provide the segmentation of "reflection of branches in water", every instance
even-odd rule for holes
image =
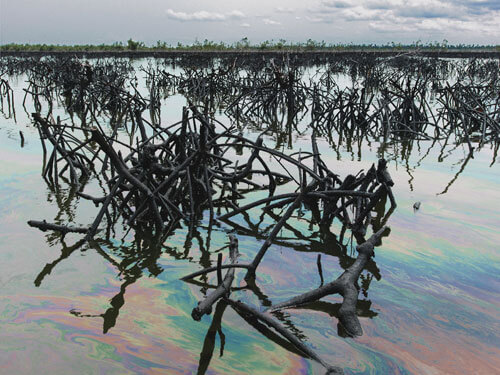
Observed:
[[[3,78],[4,74],[3,72],[0,72],[0,112],[7,118],[13,117],[14,121],[16,121],[15,107],[14,96],[14,91],[10,85],[7,79]],[[5,110],[4,103],[5,98],[7,102],[7,110]]]
[[[279,303],[271,307],[271,311],[279,310],[286,308],[303,305],[307,303],[314,302],[328,295],[335,294],[339,294],[343,296],[343,301],[339,311],[339,325],[341,325],[344,333],[349,336],[354,337],[362,335],[362,329],[359,320],[356,306],[359,300],[358,296],[359,292],[358,280],[365,266],[367,260],[373,256],[373,250],[375,245],[380,241],[382,237],[388,235],[389,229],[385,227],[372,235],[369,239],[362,243],[357,248],[359,254],[355,262],[341,275],[335,280],[325,285],[292,298],[284,302]],[[365,280],[365,287],[369,282]]]
[[[276,238],[272,243],[277,246],[292,249],[298,252],[315,252],[329,256],[338,257],[341,268],[345,270],[354,263],[355,259],[348,254],[348,249],[347,245],[343,244],[335,234],[331,232],[329,227],[320,226],[318,231],[313,231],[307,236],[287,223],[283,227],[293,233],[295,237],[290,237],[290,240],[283,240],[282,237]],[[244,227],[227,219],[223,221],[234,228],[236,233],[254,238],[260,240],[264,240],[268,237],[259,228],[253,224],[249,217],[244,217],[248,227]],[[386,200],[384,197],[381,202],[375,206],[376,217],[372,221],[373,231],[376,232],[386,224],[394,209],[385,212],[385,204]],[[377,280],[381,279],[380,271],[377,266],[375,261],[372,259],[367,262],[366,269],[375,276]],[[271,218],[278,219],[278,216],[271,211],[265,211]],[[300,220],[306,220],[303,216]],[[359,238],[361,244],[363,239]],[[297,240],[302,241],[302,243],[297,242]]]
[[[396,157],[405,160],[411,190],[413,179],[409,159],[413,141],[426,140],[445,140],[439,160],[443,160],[452,138],[470,145],[474,139],[481,145],[495,140],[500,130],[498,122],[498,70],[494,60],[467,60],[451,61],[412,55],[377,59],[361,55],[322,57],[329,63],[321,68],[315,67],[316,73],[309,77],[306,68],[308,61],[284,59],[236,61],[232,59],[211,60],[207,58],[195,57],[189,62],[182,58],[180,74],[169,73],[168,61],[139,67],[139,71],[144,72],[148,92],[143,94],[137,89],[136,72],[129,63],[118,61],[95,61],[91,63],[68,58],[36,60],[3,59],[0,63],[9,74],[27,73],[30,86],[25,91],[39,105],[34,110],[42,111],[41,105],[46,102],[51,115],[53,98],[61,103],[68,113],[77,112],[82,119],[83,126],[103,120],[128,133],[132,143],[134,131],[141,126],[137,113],[149,108],[151,127],[156,128],[162,96],[180,92],[192,103],[202,103],[206,117],[211,117],[216,109],[224,109],[226,114],[237,123],[256,129],[266,128],[275,138],[278,147],[285,143],[291,146],[293,133],[313,132],[326,138],[340,158],[340,146],[346,147],[353,160],[361,158],[362,145],[383,138],[383,146],[389,142],[407,144]],[[352,86],[342,88],[336,83],[340,73],[352,77]],[[452,85],[446,81],[452,74],[464,80]],[[58,169],[54,157],[48,167]],[[310,113],[312,119],[308,124],[304,117]],[[57,181],[51,181],[54,188],[58,187]]]
[[[152,275],[157,276],[163,271],[158,267],[157,262],[162,253],[160,248],[154,249],[155,243],[150,243],[147,238],[140,237],[136,236],[135,242],[130,247],[120,247],[121,252],[109,242],[96,240],[90,242],[90,246],[100,255],[116,267],[119,271],[124,281],[120,286],[120,290],[110,301],[111,307],[107,309],[104,313],[96,315],[86,314],[75,311],[71,311],[75,316],[84,317],[102,317],[104,321],[103,324],[103,333],[107,333],[111,328],[115,326],[120,310],[125,304],[125,297],[126,288],[142,277],[144,269],[148,269]],[[102,249],[101,244],[105,244],[109,248],[113,249],[113,253],[120,253],[122,260],[118,262]]]
[[[265,324],[260,323],[258,319],[251,315],[242,313],[238,310],[235,310],[246,322],[267,338],[288,351],[299,355],[306,358],[310,358],[307,355],[299,350],[287,340],[282,337],[269,328]],[[297,338],[304,338],[303,334],[302,337]]]
[[[110,306],[104,313],[95,315],[72,311],[74,315],[81,317],[98,317],[103,318],[103,332],[107,333],[115,325],[121,309],[124,305],[126,288],[137,281],[142,275],[144,269],[148,269],[152,275],[156,276],[163,271],[157,265],[157,259],[162,253],[162,246],[165,233],[158,231],[154,224],[146,222],[136,228],[134,240],[130,246],[117,246],[110,242],[106,246],[115,254],[123,258],[119,262],[107,255],[101,248],[96,251],[118,268],[124,281],[120,287],[120,291],[111,299]],[[347,179],[348,183],[340,185],[340,190],[331,190],[334,196],[341,194],[341,199],[329,199],[328,195],[331,188],[327,185],[316,193],[314,189],[318,186],[318,182],[313,182],[305,186],[305,173],[299,178],[302,188],[300,193],[293,193],[294,200],[283,215],[286,219],[293,217],[292,213],[298,209],[300,218],[306,219],[300,199],[306,197],[307,205],[317,217],[310,224],[311,230],[315,223],[323,222],[321,215],[315,204],[318,196],[329,201],[331,207],[323,211],[336,208],[331,201],[341,202],[342,206],[347,204],[343,197],[347,194],[359,197],[350,199],[354,202],[358,198],[358,210],[355,219],[363,223],[381,197],[378,189],[376,193],[370,193],[366,191],[370,184],[374,189],[377,185],[392,182],[385,169],[385,162],[380,162],[377,170],[373,165],[371,174],[351,176]],[[286,337],[300,347],[306,348],[300,341],[306,338],[300,330],[292,323],[287,314],[279,311],[274,314],[284,325],[276,325]],[[196,238],[199,243],[201,252],[200,262],[202,266],[209,267],[211,263],[209,250],[204,248],[204,243],[201,235],[196,226],[191,225],[195,221],[191,221],[185,246],[184,257],[188,257],[191,244],[191,238]],[[278,237],[278,224],[273,225],[269,234],[259,229],[264,220],[262,214],[258,225],[251,225],[250,216],[243,207],[244,217],[261,237],[265,238],[265,250],[275,241],[282,241],[287,239]],[[293,163],[314,176],[318,173],[326,173],[333,180],[334,175],[326,168],[324,163],[318,158],[315,163],[315,169],[324,168],[321,172],[315,172],[301,164],[300,155],[298,162],[286,155],[282,158]],[[298,239],[308,243],[314,242],[320,234],[314,234],[310,237],[304,236],[280,218],[278,223],[291,231]],[[249,287],[261,301],[262,305],[267,306],[273,305],[268,297],[255,285],[251,285],[253,278],[248,278]],[[93,247],[97,247],[98,242],[92,240],[88,235],[81,241],[88,241]],[[351,267],[354,260],[346,257],[344,247],[343,255]],[[110,193],[103,201],[103,208],[110,200]],[[107,226],[114,226],[117,221],[107,220]],[[119,186],[123,181],[120,177],[113,187]],[[320,241],[316,241],[316,246],[323,248],[324,244]],[[303,251],[312,251],[304,244]],[[347,220],[347,216],[339,216],[340,220]],[[176,221],[171,221],[171,229],[176,225]],[[270,318],[266,318],[268,323],[275,324]],[[210,235],[210,224],[207,233],[207,240]],[[344,190],[349,188],[356,189],[357,187],[361,190]],[[379,173],[378,180],[375,179],[375,173]],[[167,230],[167,236],[171,234],[172,230]],[[158,241],[159,236],[163,237],[163,241]],[[253,269],[254,275],[256,265]]]
[[[136,282],[138,278],[140,278],[141,274],[140,270],[136,269],[128,274],[134,276],[126,276],[124,283],[121,284],[119,292],[115,296],[111,298],[110,303],[111,307],[107,309],[104,313],[96,315],[90,314],[83,314],[76,310],[69,311],[74,315],[78,317],[99,317],[103,318],[103,333],[106,334],[109,330],[115,326],[120,310],[125,303],[124,295],[128,286]]]
[[[52,272],[53,268],[57,265],[62,261],[68,258],[77,250],[83,247],[86,241],[82,239],[77,242],[73,245],[68,247],[65,243],[63,239],[61,239],[61,243],[63,246],[61,250],[61,256],[49,264],[48,262],[36,278],[34,282],[38,288],[41,284],[44,278]]]
[[[417,162],[413,168],[413,170],[414,170],[418,169],[423,161],[429,154],[431,150],[434,146],[437,141],[438,140],[433,140],[431,144],[427,149],[427,151],[419,158]]]
[[[442,139],[451,134],[469,143],[472,138],[479,137],[481,143],[493,141],[500,130],[497,112],[499,104],[498,92],[499,80],[498,69],[494,59],[450,60],[417,56],[401,56],[379,59],[358,54],[350,56],[323,56],[329,62],[310,77],[306,61],[274,58],[261,60],[248,57],[244,62],[231,59],[212,60],[198,57],[189,62],[183,61],[179,73],[169,73],[168,61],[139,67],[136,72],[129,63],[110,60],[101,60],[83,63],[76,59],[1,59],[0,64],[12,75],[27,73],[30,86],[25,90],[39,106],[34,109],[40,113],[40,99],[46,100],[51,114],[53,97],[62,103],[68,113],[76,112],[85,124],[92,123],[99,117],[108,118],[112,124],[121,124],[128,131],[127,122],[136,125],[135,110],[149,109],[151,123],[156,126],[160,111],[162,97],[180,93],[193,103],[202,104],[206,115],[222,108],[235,123],[254,124],[257,129],[268,127],[276,136],[278,142],[289,143],[292,132],[301,132],[299,125],[306,114],[311,113],[310,127],[331,140],[346,138],[348,150],[354,152],[350,141],[371,140],[383,135],[384,140],[423,139]],[[144,74],[148,93],[139,93],[136,79],[140,70]],[[348,87],[340,87],[337,82],[340,75],[350,75],[353,83]],[[452,85],[448,81],[451,76],[461,77]]]
[[[497,141],[494,146],[494,153],[492,161],[490,165],[491,168],[495,163],[497,156],[500,144],[500,141]]]
[[[126,288],[137,281],[143,274],[143,270],[147,269],[152,275],[157,276],[163,271],[158,267],[157,262],[162,253],[161,249],[156,242],[151,240],[149,236],[143,236],[138,232],[133,243],[129,246],[116,247],[112,242],[103,240],[96,240],[88,241],[89,248],[93,249],[107,261],[117,268],[124,281],[120,286],[120,290],[110,301],[111,307],[101,314],[84,314],[72,309],[72,314],[79,317],[102,317],[104,321],[103,324],[103,333],[107,333],[111,328],[115,326],[120,310],[125,304],[125,297]],[[40,285],[45,276],[51,273],[52,269],[63,260],[68,258],[73,252],[88,242],[84,238],[71,247],[67,247],[62,239],[60,240],[63,245],[62,255],[53,262],[46,265],[35,281],[36,286]],[[114,253],[121,256],[121,262],[115,259],[102,249],[101,245],[104,245]]]
[[[47,196],[47,201],[50,202],[55,201],[56,205],[57,203],[58,211],[54,221],[57,223],[61,223],[64,221],[74,222],[75,218],[75,212],[77,203],[75,199],[77,189],[71,187],[68,189],[55,188],[49,184],[49,190]],[[64,216],[66,217],[64,220]]]
[[[272,306],[272,302],[270,298],[266,295],[256,283],[255,280],[248,280],[247,285],[240,287],[231,287],[230,290],[232,292],[246,291],[250,291],[257,297],[259,301],[264,307],[268,307]],[[285,325],[289,330],[295,334],[295,336],[301,339],[306,339],[306,337],[302,331],[293,324],[293,322],[289,319],[289,315],[280,311],[276,311],[272,314]],[[204,280],[202,281],[198,281],[194,279],[189,279],[184,281],[190,284],[199,286],[202,292],[211,289],[216,289],[217,285],[208,284],[208,282]]]
[[[304,78],[305,69],[286,59],[245,63],[204,61],[202,68],[184,58],[178,62],[184,71],[170,75],[162,64],[144,69],[149,93],[141,94],[129,63],[112,62],[83,63],[75,59],[7,62],[11,69],[28,72],[27,96],[31,96],[36,111],[48,114],[46,119],[38,118],[37,130],[49,129],[41,141],[54,140],[58,152],[52,151],[44,168],[44,175],[60,210],[55,222],[62,225],[63,215],[69,223],[75,220],[74,195],[84,189],[86,173],[97,174],[92,165],[101,163],[100,180],[104,193],[97,203],[101,207],[106,240],[91,241],[93,236],[86,238],[90,247],[116,267],[123,282],[104,313],[96,315],[104,319],[104,333],[113,327],[125,302],[126,289],[147,271],[155,277],[163,271],[157,260],[164,252],[175,259],[194,260],[191,249],[196,239],[201,254],[198,261],[202,268],[212,268],[214,250],[210,251],[211,223],[214,218],[212,190],[222,191],[218,203],[236,211],[243,192],[239,180],[251,177],[252,162],[237,166],[222,150],[227,144],[207,147],[207,141],[217,142],[215,110],[223,108],[240,130],[245,126],[268,131],[277,143],[268,149],[240,137],[233,150],[241,157],[247,147],[262,153],[293,146],[293,135],[311,131],[328,139],[340,159],[340,148],[345,147],[353,160],[360,159],[363,145],[383,138],[379,152],[385,157],[387,146],[394,145],[393,160],[403,160],[412,185],[412,170],[409,160],[415,146],[432,139],[432,145],[418,162],[417,167],[438,140],[443,142],[439,160],[444,160],[455,141],[470,145],[476,136],[482,144],[489,142],[498,134],[497,107],[498,78],[494,65],[476,61],[458,63],[410,56],[384,59],[362,54],[342,60],[335,60],[308,83]],[[270,209],[262,212],[257,223],[245,210],[242,214],[246,227],[225,222],[238,233],[301,252],[313,252],[338,257],[340,266],[346,270],[357,261],[344,242],[344,234],[362,244],[366,230],[359,230],[350,236],[347,230],[366,223],[358,214],[368,211],[366,227],[370,224],[375,232],[384,227],[395,207],[385,213],[386,194],[377,195],[378,201],[369,202],[373,196],[335,199],[321,195],[341,184],[327,168],[306,169],[298,156],[290,170],[300,167],[299,175],[290,173],[298,192],[284,207],[280,215]],[[183,116],[182,127],[159,127],[161,96],[173,95],[178,90],[192,103],[201,103],[200,113],[192,106],[193,116]],[[199,373],[205,373],[212,355],[216,331],[224,338],[220,328],[226,302],[222,299],[218,305],[200,357]],[[380,280],[380,272],[373,259],[369,258],[360,277],[361,291],[366,299],[372,276]],[[162,244],[181,223],[188,227],[183,252]],[[111,239],[121,218],[127,220],[126,229],[135,231],[133,243],[117,245]],[[63,243],[61,257],[45,266],[35,282],[38,286],[57,264],[84,245],[79,242],[69,248]],[[265,308],[273,305],[251,277],[245,286],[230,291],[251,290]],[[110,146],[120,148],[124,155],[102,154],[90,137],[97,138],[102,134]],[[52,119],[52,113],[58,100],[71,116],[71,126]],[[295,352],[296,348],[254,319],[253,324],[276,342]],[[278,235],[277,224],[263,225],[266,214],[278,223],[287,212],[293,221],[285,221],[281,227],[287,230],[287,237]],[[180,168],[179,178],[171,178],[165,186],[161,185],[181,163],[200,151],[188,168]],[[441,85],[453,69],[468,85]],[[304,197],[306,177],[325,186]],[[304,339],[285,313],[279,312],[276,317],[298,336]],[[338,315],[339,306],[317,303],[311,308]],[[368,301],[357,299],[357,315],[372,314]],[[350,75],[351,87],[338,87],[338,72]],[[263,175],[269,177],[268,194],[273,196],[277,177],[266,171]],[[199,230],[204,223],[200,216],[209,209],[211,214],[208,229]],[[296,219],[310,225],[306,234],[292,226]],[[204,274],[198,283],[204,295],[211,289]],[[470,154],[459,171],[441,194],[445,194],[467,165]],[[117,178],[123,164],[135,179]],[[332,220],[343,224],[339,235],[331,233]],[[112,200],[105,194],[115,186],[118,192]],[[70,184],[73,189],[65,199],[63,184]],[[120,144],[119,132],[127,135],[129,144]],[[299,214],[294,216],[288,207],[296,202]],[[352,176],[347,181],[363,184],[361,177]],[[375,185],[367,185],[363,192],[374,193]],[[79,117],[82,127],[74,126]],[[270,153],[280,163],[284,160]],[[85,127],[96,124],[97,130]],[[131,181],[143,189],[138,191]],[[149,114],[149,122],[142,113]],[[238,139],[228,137],[227,142]],[[327,209],[334,200],[334,207]]]
[[[205,248],[203,238],[201,234],[195,226],[190,224],[190,226],[186,236],[186,239],[184,245],[184,253],[183,258],[186,259],[188,258],[192,245],[192,239],[195,238],[199,244],[198,248],[201,254],[199,260],[199,264],[204,268],[210,267],[212,264],[211,259],[211,254],[209,249]],[[207,234],[206,239],[207,246],[209,245],[210,231],[211,230],[207,230]],[[207,276],[203,274],[202,279],[204,282],[208,282]],[[201,293],[206,294],[207,289],[202,286]]]
[[[253,237],[264,240],[260,249],[250,265],[237,264],[237,257],[231,258],[230,272],[234,273],[234,266],[247,268],[247,288],[257,296],[262,306],[272,306],[272,302],[255,284],[256,270],[271,245],[281,243],[298,251],[317,252],[337,256],[343,270],[355,269],[358,276],[365,268],[379,280],[380,273],[369,252],[362,253],[356,258],[348,254],[343,238],[348,228],[362,249],[366,250],[364,237],[368,226],[383,226],[391,213],[384,214],[387,195],[391,199],[392,209],[396,206],[390,189],[394,184],[389,174],[386,161],[381,160],[366,172],[348,176],[343,180],[322,161],[314,136],[312,140],[313,152],[287,154],[264,145],[263,135],[255,141],[236,134],[233,129],[217,122],[209,112],[214,106],[214,74],[210,75],[208,83],[195,72],[194,85],[187,89],[211,95],[203,108],[192,106],[184,108],[181,121],[170,126],[159,128],[154,120],[149,123],[141,116],[147,107],[157,105],[157,98],[144,98],[132,83],[130,93],[117,86],[115,94],[105,90],[107,102],[128,110],[132,126],[126,128],[131,144],[121,141],[115,127],[110,135],[98,123],[95,102],[82,100],[81,95],[103,95],[88,76],[93,69],[84,67],[87,82],[78,86],[75,110],[82,112],[82,126],[78,128],[44,117],[39,113],[34,114],[35,123],[52,145],[52,168],[43,168],[48,180],[56,185],[59,177],[70,174],[66,182],[77,190],[79,197],[92,201],[101,207],[84,239],[105,259],[119,269],[122,282],[118,293],[111,299],[109,308],[100,315],[89,315],[74,311],[75,315],[82,317],[98,316],[104,318],[103,333],[107,332],[114,326],[125,301],[126,288],[137,281],[146,269],[155,277],[163,271],[156,261],[166,249],[163,244],[181,222],[188,229],[181,258],[189,259],[194,238],[198,242],[201,255],[199,261],[202,268],[201,294],[215,297],[204,305],[211,305],[219,298],[226,298],[231,289],[232,276],[227,287],[221,288],[221,260],[217,261],[218,283],[215,293],[208,294],[207,273],[213,271],[210,248],[210,239],[213,223],[241,213],[249,228],[236,228]],[[273,68],[270,75],[274,88],[269,92],[260,87],[258,95],[268,95],[269,105],[258,102],[253,110],[273,113],[285,106],[288,114],[284,131],[290,146],[292,133],[297,131],[295,117],[300,106],[305,104],[299,100],[308,91],[299,82],[294,72],[285,73],[279,68]],[[352,153],[357,146],[359,159],[363,140],[369,141],[367,122],[351,102],[346,130],[341,128],[343,140]],[[284,312],[276,311],[275,316],[283,325],[268,316],[261,320],[279,330],[294,345],[321,363],[298,339],[306,338]],[[130,245],[116,246],[111,240],[105,241],[106,251],[98,247],[102,242],[92,240],[99,225],[106,225],[106,238],[110,238],[120,218],[124,219],[126,227],[134,228],[134,239]],[[239,205],[239,199],[257,190],[268,190],[269,198],[258,204],[267,204],[255,225],[248,211],[250,207]],[[98,174],[109,194],[96,198],[83,193],[82,178]],[[289,181],[288,200],[273,203],[276,186]],[[311,235],[304,235],[290,224],[290,220],[306,220]],[[263,155],[274,160],[290,177],[271,171],[271,165],[263,161]],[[209,213],[209,222],[205,240],[199,230],[205,213]],[[334,219],[342,224],[340,239],[330,231]],[[214,205],[225,205],[229,211],[216,219]],[[251,181],[254,174],[270,180],[267,186]],[[355,303],[354,280],[350,280],[349,301]],[[371,280],[371,275],[361,279],[365,295]],[[277,221],[263,229],[265,214]],[[351,91],[352,98],[365,97],[365,91]],[[85,129],[88,113],[96,128]],[[284,227],[291,233],[290,237],[278,236]],[[263,170],[253,168],[254,160],[259,160]],[[241,155],[245,162],[240,166],[234,155]],[[284,211],[277,216],[272,210],[281,207]],[[60,212],[64,211],[67,204],[60,202]],[[371,251],[377,242],[370,238]],[[152,96],[159,95],[150,85]],[[251,311],[241,304],[238,309]],[[374,209],[378,215],[372,223]],[[65,165],[59,172],[58,162]],[[80,142],[74,133],[81,133]],[[100,174],[96,170],[96,165],[101,167]],[[246,147],[251,153],[242,153]]]
[[[403,145],[404,152],[401,153],[402,158],[405,162],[405,167],[406,171],[410,178],[409,177],[408,183],[410,187],[410,190],[413,192],[414,188],[412,183],[414,179],[414,177],[412,174],[413,170],[410,168],[409,161],[410,155],[412,151],[412,144],[410,144],[406,149]]]
[[[438,142],[435,138],[426,148],[425,152],[419,154],[421,155],[413,167],[410,164],[410,158],[412,154],[412,149],[414,140],[405,140],[401,143],[402,147],[401,151],[397,151],[397,148],[394,148],[394,153],[390,158],[397,163],[399,159],[404,162],[405,169],[410,177],[408,183],[411,191],[413,191],[413,186],[412,182],[414,178],[413,172],[419,168],[424,160],[429,156],[431,150],[435,147]],[[469,161],[473,156],[473,152],[469,151],[465,157],[458,162],[461,166],[459,170],[450,181],[442,192],[436,195],[442,195],[447,193],[449,189],[463,172]],[[438,158],[438,162],[442,162],[451,156],[459,149],[461,145],[460,143],[456,144],[452,147],[448,147],[449,136],[441,146]],[[378,150],[379,157],[384,157],[389,158],[387,151],[384,147],[388,145],[381,145]],[[490,167],[494,164],[500,143],[497,142],[493,147],[494,151],[493,159]]]
[[[441,195],[447,193],[449,189],[452,185],[458,178],[459,176],[464,170],[467,164],[472,157],[473,159],[473,155],[472,152],[469,152],[467,156],[463,159],[462,158],[462,163],[460,169],[450,181],[442,192],[437,194],[437,195]]]
[[[387,224],[390,217],[395,211],[395,207],[391,207],[386,212],[385,207],[387,198],[383,197],[375,206],[374,208],[376,215],[372,220],[372,228],[373,232],[377,232],[379,230]],[[361,243],[365,241],[357,241]]]
[[[222,318],[228,304],[225,300],[221,300],[216,304],[215,312],[212,318],[212,322],[210,326],[207,331],[204,342],[200,357],[197,375],[204,375],[208,368],[214,351],[216,334],[219,333],[220,343],[220,357],[224,356],[223,355],[225,343],[225,336],[222,330]]]

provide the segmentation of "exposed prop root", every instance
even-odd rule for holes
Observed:
[[[341,294],[344,299],[341,307],[339,311],[339,322],[349,336],[355,337],[363,334],[362,328],[356,313],[356,307],[359,291],[357,287],[358,279],[367,262],[374,254],[374,248],[380,241],[383,235],[389,228],[384,226],[363,243],[357,246],[358,256],[353,264],[340,276],[337,279],[314,290],[307,292],[283,302],[272,306],[268,310],[272,311],[301,305],[316,301],[328,295],[335,294]]]
[[[223,297],[228,297],[230,293],[230,288],[234,279],[234,275],[235,269],[231,267],[227,272],[222,282],[218,286],[215,291],[211,293],[203,300],[199,302],[197,306],[193,309],[192,314],[193,319],[199,321],[204,314],[209,314],[212,312],[212,308],[213,304]],[[238,239],[230,234],[229,239],[229,254],[232,265],[236,264],[239,255],[238,250]]]
[[[271,327],[288,340],[296,347],[307,356],[321,364],[327,371],[326,374],[342,374],[344,373],[342,369],[338,367],[330,365],[327,363],[313,351],[281,324],[270,316],[260,312],[240,301],[228,299],[228,301],[232,307],[261,321]]]

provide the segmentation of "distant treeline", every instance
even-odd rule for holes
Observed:
[[[402,44],[393,42],[381,45],[373,44],[337,44],[315,41],[310,39],[305,42],[289,42],[283,39],[266,41],[256,44],[250,43],[247,37],[231,44],[223,42],[216,42],[207,40],[201,41],[196,40],[192,45],[179,43],[172,45],[161,41],[149,46],[142,42],[129,39],[126,43],[118,42],[111,44],[94,45],[90,44],[80,45],[24,44],[11,43],[0,45],[0,51],[69,52],[94,52],[105,51],[109,52],[130,51],[267,51],[279,51],[283,50],[296,51],[380,51],[416,50],[433,51],[439,50],[454,51],[500,51],[500,45],[450,44],[445,40],[440,42]]]

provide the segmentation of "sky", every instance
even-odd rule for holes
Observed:
[[[152,45],[159,40],[172,44],[209,40],[232,43],[246,37],[252,43],[283,39],[293,42],[304,42],[310,39],[332,43],[375,44],[420,42],[424,44],[445,41],[449,44],[500,44],[500,0],[317,0],[239,1],[219,0],[201,1],[185,0],[181,1],[159,0],[0,0],[0,43],[92,44],[125,42],[130,38]]]

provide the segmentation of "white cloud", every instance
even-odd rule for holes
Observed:
[[[243,12],[236,10],[230,11],[232,12],[227,13],[227,17],[233,19],[243,19],[245,18],[245,14]]]
[[[310,17],[312,16],[307,16],[304,18],[308,21],[312,23],[333,23],[333,18],[329,16],[316,16]]]
[[[276,12],[281,13],[294,13],[295,11],[295,9],[287,7],[276,7],[275,10]]]
[[[436,0],[424,0],[420,1],[410,0],[405,2],[404,6],[395,7],[395,13],[398,15],[409,18],[460,18],[464,13],[464,9],[459,5],[444,1]]]
[[[86,0],[86,6],[78,8],[79,18],[71,18],[76,8],[75,1],[0,0],[0,20],[3,43],[14,43],[95,44],[129,40],[130,36],[149,45],[156,43],[160,34],[169,44],[192,43],[196,37],[211,40],[222,40],[229,43],[247,36],[254,41],[283,38],[295,41],[311,39],[347,43],[385,43],[389,41],[408,43],[419,40],[425,42],[447,39],[452,44],[498,44],[500,40],[500,0],[314,0],[307,2],[297,0],[230,2],[223,0],[196,3],[192,1],[176,2],[149,0],[125,3],[121,0]],[[166,4],[159,13],[158,5],[162,3]],[[84,27],[90,23],[94,24],[92,30]],[[22,27],[26,23],[31,24],[32,28]],[[24,19],[24,24],[14,21]],[[190,27],[180,27],[181,22]],[[32,29],[40,30],[33,34]],[[62,27],[66,32],[60,33]]]
[[[477,35],[483,34],[494,35],[500,34],[500,27],[491,25],[490,19],[500,19],[500,0],[322,0],[308,9],[309,16],[304,17],[310,22],[327,24],[347,22],[355,24],[366,21],[370,30],[382,33],[397,32],[408,35],[414,35],[418,40],[420,32],[426,35],[434,34],[438,35],[445,34],[449,35],[457,31],[463,34],[469,31]]]
[[[322,6],[326,8],[339,8],[341,9],[346,8],[350,8],[354,6],[358,3],[353,0],[323,0],[321,3]]]
[[[368,9],[361,7],[353,7],[355,8],[346,9],[341,11],[342,15],[345,20],[352,21],[369,20],[373,20],[380,19],[382,15],[381,11],[378,10]]]
[[[382,34],[393,33],[401,38],[414,36],[414,40],[421,37],[454,39],[455,43],[463,42],[463,38],[474,34],[496,38],[500,38],[500,28],[498,27],[499,11],[492,11],[482,15],[468,13],[461,2],[452,3],[439,0],[405,0],[405,8],[399,7],[381,13],[380,17],[369,23],[369,30]]]
[[[215,22],[228,20],[233,19],[242,19],[246,17],[243,12],[236,10],[226,13],[220,13],[204,11],[204,10],[191,13],[181,12],[177,12],[171,9],[167,9],[166,13],[169,18],[174,19],[180,21],[208,21]]]
[[[367,0],[364,4],[366,8],[372,9],[389,10],[398,7],[403,6],[407,0]]]
[[[369,24],[369,28],[373,31],[381,33],[392,33],[390,34],[399,33],[403,33],[412,31],[412,28],[406,25],[398,23],[380,22],[370,22]]]
[[[441,22],[437,19],[425,19],[421,21],[416,23],[415,25],[419,30],[428,31],[441,31],[447,26]]]
[[[262,20],[264,24],[269,25],[281,25],[281,23],[277,21],[267,18],[265,18]]]

